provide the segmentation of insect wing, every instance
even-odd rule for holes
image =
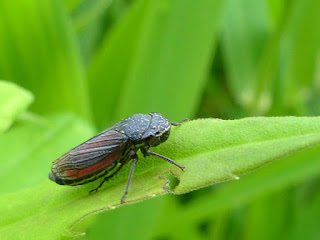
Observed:
[[[52,171],[50,175],[50,179],[62,185],[77,185],[92,181],[105,174],[109,170],[110,170],[116,166],[119,159],[124,154],[128,141],[127,136],[117,131],[107,129],[85,142],[74,148],[53,162]]]

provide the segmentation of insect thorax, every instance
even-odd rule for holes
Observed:
[[[145,145],[156,146],[165,141],[169,137],[170,129],[170,123],[165,117],[160,114],[156,113],[151,113],[149,114],[135,114],[121,121],[113,127],[114,129],[126,135],[131,142],[136,146],[141,146],[141,147]]]

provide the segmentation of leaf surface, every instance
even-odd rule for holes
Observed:
[[[177,194],[185,193],[211,184],[233,179],[242,174],[246,174],[255,169],[280,158],[320,143],[320,117],[281,117],[269,118],[259,117],[236,120],[201,119],[188,122],[172,129],[172,134],[167,142],[154,149],[157,153],[167,156],[187,168],[184,172],[164,161],[151,157],[144,160],[141,156],[136,168],[127,200],[129,202],[136,202],[154,196],[166,193],[163,187],[167,182],[162,178],[163,174],[170,172],[179,178],[180,182],[173,192]],[[129,163],[122,171],[108,182],[96,193],[88,196],[88,191],[97,185],[99,181],[76,187],[60,186],[48,181],[27,190],[2,196],[0,202],[0,234],[6,238],[15,238],[23,232],[25,239],[40,239],[44,237],[48,239],[56,239],[65,236],[76,236],[70,230],[78,221],[90,214],[120,206],[120,199],[124,191],[130,167]]]

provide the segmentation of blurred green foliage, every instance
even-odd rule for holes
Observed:
[[[47,180],[47,173],[53,160],[72,147],[107,126],[132,113],[156,111],[162,113],[172,121],[178,121],[184,118],[215,117],[225,119],[234,119],[250,116],[317,116],[320,112],[320,78],[319,57],[320,29],[316,26],[320,21],[320,1],[308,0],[245,0],[241,1],[205,0],[201,1],[185,0],[46,0],[13,1],[5,0],[0,2],[0,78],[17,84],[27,90],[18,89],[19,102],[6,118],[7,124],[0,127],[0,131],[5,131],[15,119],[14,125],[5,133],[9,140],[0,150],[8,155],[2,155],[0,172],[2,181],[1,193],[13,192]],[[320,239],[318,222],[320,211],[319,170],[320,148],[313,148],[273,164],[244,177],[239,181],[228,182],[179,196],[167,195],[89,217],[75,226],[74,231],[88,233],[81,239],[290,239]],[[31,103],[32,97],[27,91],[33,92],[35,99],[29,111],[16,116]],[[0,103],[4,96],[0,89]]]

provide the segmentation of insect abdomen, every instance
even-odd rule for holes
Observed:
[[[128,143],[125,135],[116,131],[108,131],[106,130],[95,137],[80,145],[74,148],[56,160],[53,164],[49,178],[59,184],[64,185],[80,185],[94,180],[106,174],[114,168],[126,152],[125,150]]]

